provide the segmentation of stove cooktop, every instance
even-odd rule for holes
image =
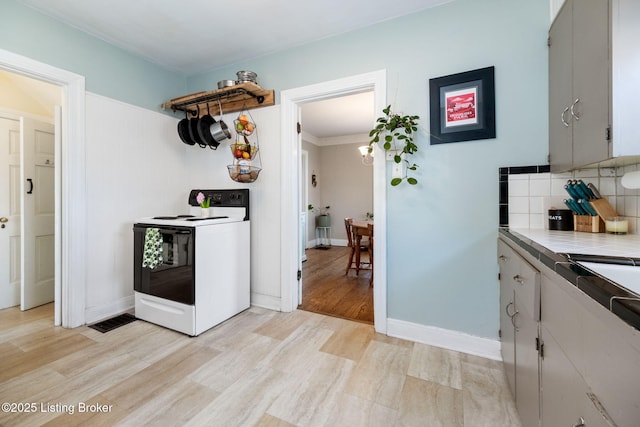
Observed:
[[[153,220],[175,220],[194,221],[198,221],[211,220],[229,218],[228,216],[219,216],[201,217],[197,217],[194,215],[179,215],[175,216],[162,216],[152,217]]]
[[[214,216],[204,217],[192,215],[177,215],[175,216],[162,216],[139,218],[136,223],[141,224],[165,226],[172,226],[195,227],[233,222],[243,221],[243,217],[233,216]]]
[[[186,214],[172,215],[163,215],[141,218],[136,221],[139,224],[192,227],[198,227],[211,225],[249,220],[249,189],[243,189],[231,190],[225,189],[221,190],[195,189],[190,191],[188,202],[186,209],[180,208]],[[210,200],[211,204],[209,211],[209,216],[201,216],[202,210],[197,199],[200,193],[204,194],[206,198]]]

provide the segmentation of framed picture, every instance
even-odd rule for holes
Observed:
[[[495,121],[495,101],[494,66],[432,79],[429,80],[430,102],[430,145],[473,140],[496,138]]]

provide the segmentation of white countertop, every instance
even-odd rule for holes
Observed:
[[[557,253],[566,253],[592,255],[597,255],[640,258],[640,234],[615,235],[603,233],[571,232],[572,231],[557,231],[542,229],[516,228],[509,228],[509,230],[519,234],[532,240],[550,250]]]

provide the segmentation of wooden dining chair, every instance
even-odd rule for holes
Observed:
[[[356,251],[355,242],[355,238],[353,234],[353,230],[352,226],[353,218],[344,218],[345,226],[345,230],[347,235],[349,251],[349,257],[345,273],[346,276],[352,268],[353,269],[356,270],[356,274],[359,274],[360,267],[356,265],[354,258]],[[362,240],[360,243],[360,252],[367,252],[369,247],[369,241]],[[361,263],[362,264],[370,264],[368,263]]]

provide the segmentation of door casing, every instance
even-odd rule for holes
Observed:
[[[55,301],[55,324],[70,328],[85,324],[86,242],[87,231],[85,173],[85,77],[8,51],[0,49],[0,68],[57,85],[61,87],[62,99],[61,138],[56,140],[56,157],[60,166],[56,171],[57,176],[55,194],[56,205],[55,244],[55,280],[56,296],[61,295]]]
[[[281,185],[281,311],[290,312],[296,309],[299,298],[297,273],[300,263],[300,227],[290,224],[300,224],[299,179],[301,156],[301,150],[297,128],[300,104],[373,90],[375,111],[381,112],[386,106],[386,69],[372,72],[282,91],[280,96],[281,104],[282,154]],[[374,257],[377,261],[374,266],[374,327],[378,333],[387,333],[387,292],[386,249],[386,161],[378,161],[373,163],[374,173],[374,214],[376,230],[376,237],[374,249]],[[376,159],[386,159],[381,148],[374,146]]]

